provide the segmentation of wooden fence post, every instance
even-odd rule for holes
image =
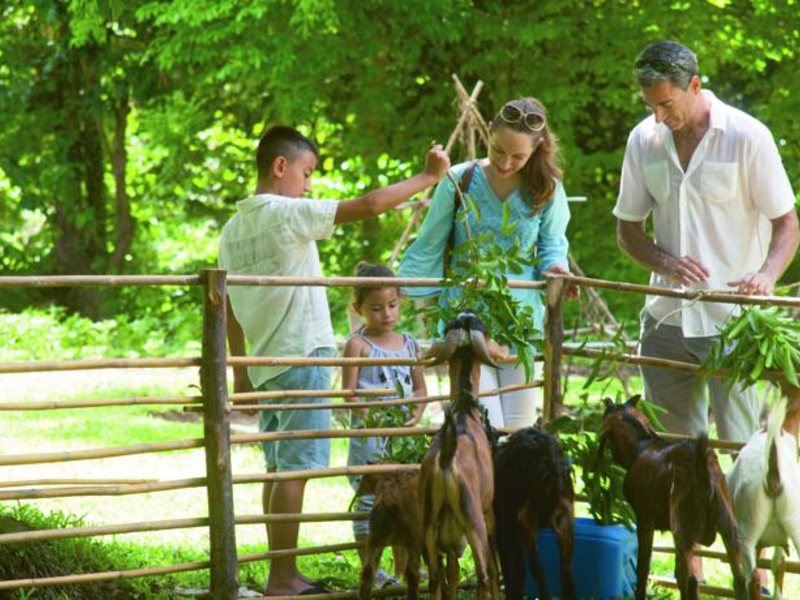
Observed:
[[[203,323],[201,380],[204,414],[204,431],[206,459],[211,569],[210,574],[211,597],[217,600],[235,600],[238,596],[238,577],[231,461],[230,454],[230,410],[228,404],[226,363],[226,313],[227,299],[226,270],[204,269],[202,273],[204,318]]]
[[[544,365],[544,380],[543,421],[547,423],[560,414],[562,404],[560,375],[563,340],[564,335],[563,322],[563,301],[565,282],[562,278],[552,277],[547,279],[546,295],[547,307],[545,318]]]

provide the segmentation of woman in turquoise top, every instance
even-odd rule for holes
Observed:
[[[549,129],[544,106],[535,98],[521,98],[507,102],[491,122],[488,157],[476,161],[467,192],[480,207],[480,220],[471,212],[468,218],[469,230],[474,235],[491,231],[495,244],[507,249],[517,240],[539,260],[535,266],[526,266],[522,273],[506,273],[509,280],[539,280],[542,272],[568,273],[566,229],[570,216],[566,195],[561,181],[562,173],[557,165],[558,149],[556,140]],[[417,238],[404,254],[398,272],[399,277],[443,277],[445,246],[454,226],[454,247],[461,245],[467,238],[466,228],[459,219],[454,220],[455,186],[448,176],[439,183]],[[532,389],[481,398],[488,411],[491,424],[496,427],[518,427],[532,425],[536,419],[538,394]],[[524,382],[524,368],[520,365],[507,365],[499,369],[484,367],[481,376],[481,390]],[[537,328],[542,329],[544,317],[542,292],[531,289],[512,289],[513,298],[532,308]],[[501,226],[504,204],[510,205],[512,222],[516,225],[511,235],[505,235]],[[405,293],[413,297],[431,296],[440,292],[439,288],[404,288]],[[471,163],[463,163],[450,169],[454,180],[458,182]]]

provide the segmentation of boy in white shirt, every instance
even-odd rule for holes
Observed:
[[[223,228],[219,251],[219,267],[237,275],[321,276],[316,240],[332,237],[335,224],[357,221],[382,214],[443,178],[450,164],[447,155],[438,144],[428,151],[424,171],[403,181],[373,191],[355,200],[343,201],[305,199],[320,155],[314,143],[291,127],[272,127],[260,140],[256,156],[258,180],[254,196],[237,202],[237,212]],[[232,355],[245,355],[245,338],[253,356],[305,356],[328,357],[335,356],[335,343],[325,289],[317,286],[229,286],[228,339]],[[234,391],[241,392],[252,390],[330,389],[330,367],[267,367],[234,368]],[[263,447],[267,471],[291,471],[328,467],[330,443],[329,439],[264,442]],[[326,591],[298,572],[294,557],[272,559],[265,595],[290,595]],[[330,410],[261,411],[260,431],[280,431],[330,428]],[[265,483],[263,493],[264,514],[301,513],[306,479]],[[271,550],[296,548],[299,524],[268,524],[267,531]],[[301,402],[329,403],[328,398],[305,399]]]

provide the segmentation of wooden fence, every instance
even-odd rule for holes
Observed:
[[[199,276],[92,276],[0,277],[0,287],[202,285],[203,299],[202,357],[158,359],[154,358],[19,362],[0,364],[0,374],[117,368],[168,368],[200,366],[201,396],[145,397],[37,402],[0,402],[0,412],[147,405],[171,405],[203,410],[204,438],[87,450],[20,454],[0,456],[0,466],[46,464],[200,448],[205,450],[206,477],[162,481],[139,479],[77,479],[51,478],[21,481],[0,481],[0,501],[87,496],[116,496],[203,487],[207,489],[208,517],[23,532],[0,535],[0,544],[78,537],[202,527],[209,531],[209,560],[134,570],[0,581],[0,590],[158,576],[192,570],[210,569],[211,594],[214,599],[236,599],[238,590],[237,569],[240,564],[283,556],[336,552],[356,548],[357,543],[350,543],[239,555],[236,544],[236,525],[275,522],[303,523],[365,519],[367,513],[327,513],[284,515],[235,515],[232,485],[244,483],[352,475],[401,469],[417,469],[419,465],[393,466],[373,465],[275,473],[233,474],[230,453],[232,444],[250,444],[267,440],[316,437],[339,438],[433,434],[432,428],[367,429],[246,434],[231,434],[230,413],[241,410],[282,410],[281,400],[296,398],[391,395],[395,390],[284,391],[228,395],[227,366],[327,364],[331,365],[426,364],[422,361],[392,359],[264,357],[228,357],[225,344],[227,285],[354,287],[384,285],[411,287],[439,285],[439,279],[365,278],[343,277],[309,278],[227,276],[224,271],[208,269]],[[543,381],[503,388],[498,391],[544,386],[543,417],[549,421],[562,407],[561,362],[563,355],[597,359],[605,356],[601,350],[564,346],[563,301],[566,280],[584,288],[655,294],[702,301],[800,307],[800,299],[779,297],[760,298],[717,292],[688,292],[574,276],[549,276],[545,282],[510,282],[509,287],[546,288],[547,312],[545,327]],[[614,356],[619,362],[701,372],[697,365],[624,354]],[[293,410],[311,410],[323,408],[353,409],[345,403],[290,405]],[[377,405],[406,404],[408,400],[359,403],[358,408]],[[716,448],[739,449],[741,444],[712,441]],[[414,401],[433,402],[444,400],[446,396],[432,395]],[[263,399],[274,400],[271,404],[254,406],[243,403]],[[800,574],[800,564],[790,561],[787,571]],[[715,595],[732,596],[730,590],[712,588]],[[353,591],[323,597],[354,598]],[[708,551],[701,554],[724,560],[722,554]],[[656,552],[674,552],[670,547],[655,547]]]

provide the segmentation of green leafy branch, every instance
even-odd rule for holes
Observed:
[[[413,436],[389,437],[386,446],[386,453],[385,460],[405,464],[415,464],[421,462],[429,443],[426,436],[420,435]],[[414,403],[383,407],[370,407],[364,420],[365,428],[394,428],[403,427],[416,408]]]
[[[494,340],[515,349],[518,363],[524,366],[527,380],[531,380],[533,360],[541,345],[541,332],[534,324],[533,309],[514,298],[508,285],[507,273],[521,274],[526,266],[534,266],[538,260],[516,238],[509,248],[499,247],[492,234],[487,232],[471,236],[453,251],[451,266],[443,287],[458,291],[454,294],[445,294],[451,302],[428,305],[426,311],[431,323],[447,323],[464,310],[470,310],[478,314]],[[479,206],[470,195],[464,195],[465,209],[458,217],[466,224],[470,213],[480,222],[481,215]],[[515,226],[511,221],[511,212],[509,204],[504,204],[501,227],[502,234],[508,236],[513,234]]]
[[[626,471],[614,462],[609,452],[599,453],[599,432],[602,428],[602,421],[605,408],[602,402],[589,402],[585,395],[580,405],[574,408],[570,414],[562,414],[547,425],[548,432],[558,436],[560,445],[575,467],[579,468],[581,487],[578,491],[583,493],[588,499],[590,512],[595,520],[601,524],[622,524],[631,528],[635,522],[635,516],[623,493],[623,487]]]
[[[776,307],[764,308],[752,306],[745,307],[738,316],[729,320],[721,331],[701,367],[711,370],[724,369],[729,370],[729,386],[741,381],[746,387],[752,385],[761,379],[766,370],[780,370],[787,383],[799,388],[797,373],[800,366],[800,326],[786,311]]]

